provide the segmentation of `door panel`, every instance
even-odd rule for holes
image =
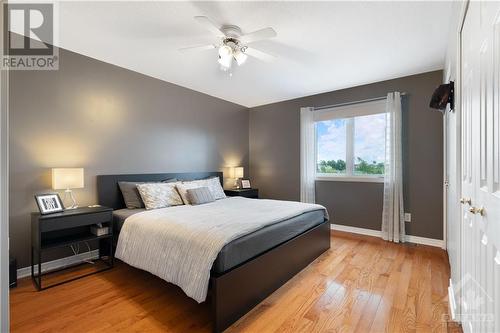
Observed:
[[[461,283],[462,319],[464,332],[500,332],[500,297],[499,293],[500,247],[500,145],[499,137],[500,117],[500,2],[477,2],[471,1],[469,6],[462,31],[462,119],[462,197],[472,199],[462,205],[463,221],[461,254],[462,262]]]

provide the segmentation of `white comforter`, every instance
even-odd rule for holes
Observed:
[[[327,218],[327,210],[321,205],[287,201],[249,199],[240,197],[233,197],[202,205],[194,206],[185,205],[141,212],[127,218],[120,232],[116,253],[116,257],[133,266],[147,271],[169,282],[176,284],[190,297],[198,302],[202,302],[206,299],[211,267],[221,249],[228,243],[235,239],[264,227],[313,210],[323,209]]]

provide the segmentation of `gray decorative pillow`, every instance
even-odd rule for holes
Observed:
[[[176,183],[147,183],[143,184],[138,184],[137,188],[139,192],[147,210],[154,209],[162,208],[171,206],[182,205],[183,202],[176,189]]]
[[[226,196],[222,187],[220,181],[218,177],[209,178],[191,181],[183,181],[177,188],[185,204],[190,204],[189,199],[187,196],[187,189],[202,187],[208,187],[213,196],[215,200],[223,199],[227,197]]]
[[[138,191],[137,186],[139,184],[144,184],[144,182],[128,182],[122,181],[118,183],[119,187],[123,196],[125,204],[128,209],[133,209],[144,208],[145,206]]]
[[[187,182],[177,183],[176,187],[178,192],[181,197],[184,204],[189,205],[190,203],[187,192],[188,189],[192,189],[197,188],[204,187],[205,185],[202,180],[197,180],[199,181],[191,181]]]
[[[197,188],[187,189],[187,195],[189,202],[193,205],[197,205],[211,202],[215,201],[215,199],[208,187],[199,187]]]
[[[180,181],[176,178],[169,178],[161,181],[163,182],[161,183],[174,183]]]

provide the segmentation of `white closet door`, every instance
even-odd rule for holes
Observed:
[[[481,241],[481,245],[479,265],[479,278],[487,297],[481,305],[482,313],[492,315],[495,320],[494,326],[486,324],[480,325],[481,330],[485,332],[500,332],[500,174],[500,142],[499,138],[500,122],[500,2],[489,2],[479,2],[481,36],[480,41],[480,86],[479,139],[480,143],[479,148],[478,185],[476,191],[476,202],[475,207],[481,211],[476,214],[476,221]]]
[[[461,144],[462,152],[462,200],[462,236],[461,247],[462,269],[461,278],[458,286],[455,286],[455,291],[461,294],[461,298],[456,300],[460,302],[461,314],[460,318],[465,333],[474,331],[473,322],[470,318],[471,312],[472,294],[471,287],[466,285],[461,285],[465,278],[472,280],[475,279],[474,273],[474,259],[475,255],[474,238],[475,231],[474,215],[469,211],[474,197],[475,171],[473,167],[473,163],[476,159],[476,151],[472,148],[477,144],[473,133],[475,116],[473,117],[476,109],[477,99],[478,74],[476,37],[479,29],[478,11],[471,6],[468,11],[462,32],[462,106],[461,110],[462,114],[462,140]]]
[[[469,6],[462,32],[462,195],[462,212],[463,216],[461,253],[462,259],[462,273],[460,285],[462,312],[461,316],[464,332],[500,332],[500,181],[499,177],[500,153],[499,129],[500,125],[500,2],[477,2],[471,1]]]

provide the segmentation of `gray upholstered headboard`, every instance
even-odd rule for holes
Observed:
[[[191,173],[170,173],[148,174],[132,174],[110,175],[97,175],[98,204],[115,209],[125,208],[125,204],[120,190],[118,184],[119,181],[142,182],[152,182],[161,181],[174,178],[181,180],[186,180],[201,179],[209,177],[219,177],[222,186],[223,184],[223,172],[195,172]]]

